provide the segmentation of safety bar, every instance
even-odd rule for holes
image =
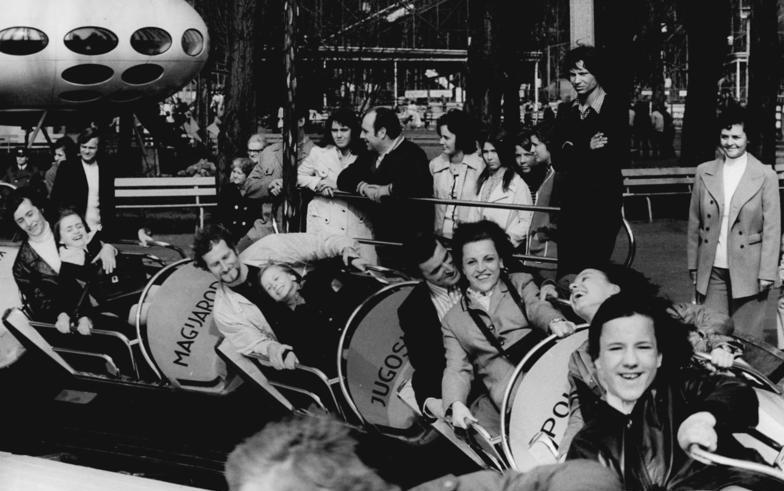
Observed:
[[[442,204],[459,206],[503,209],[555,213],[560,212],[560,208],[547,206],[512,204],[503,204],[469,200],[459,200],[425,197],[408,197],[402,198],[398,197],[393,199],[436,204]],[[630,267],[636,254],[636,241],[630,225],[626,219],[622,217],[623,228],[629,242],[629,249],[623,263],[626,267]],[[557,258],[553,258],[523,254],[514,254],[513,257],[517,259],[553,263],[557,263]],[[402,246],[401,242],[380,241],[372,239],[366,239],[356,238],[357,242],[364,244],[386,246]],[[343,199],[368,200],[369,198],[352,193],[341,191],[333,191],[333,197]]]
[[[692,444],[688,450],[689,456],[695,460],[710,465],[721,465],[740,469],[765,475],[784,482],[784,472],[771,467],[767,465],[749,461],[727,457],[708,451],[696,444]]]
[[[479,201],[435,198],[429,197],[398,197],[394,199],[437,204],[442,204],[469,207],[475,207],[505,209],[509,209],[527,211],[539,211],[551,213],[560,212],[560,208],[556,207],[515,204],[503,204]],[[342,191],[334,191],[333,196],[337,198],[343,198],[364,200],[368,199],[366,197]]]

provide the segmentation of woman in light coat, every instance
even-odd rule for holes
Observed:
[[[496,134],[486,137],[482,143],[482,156],[486,165],[478,179],[479,194],[478,199],[483,202],[503,204],[533,205],[530,191],[524,180],[515,171],[512,166],[514,161],[514,146],[502,131]],[[524,241],[527,235],[533,215],[533,211],[513,210],[498,208],[486,208],[474,207],[468,221],[478,221],[484,219],[497,223],[506,233],[515,248],[519,247]]]
[[[343,235],[353,238],[373,239],[372,226],[363,211],[349,201],[333,197],[333,191],[337,189],[337,180],[339,173],[356,161],[361,146],[359,121],[353,111],[347,108],[336,110],[327,120],[324,146],[315,146],[299,167],[297,184],[301,188],[307,188],[317,194],[308,204],[306,228],[307,232],[322,235]],[[371,245],[362,244],[360,248],[363,258],[374,265],[377,261],[376,249]]]
[[[722,115],[720,144],[723,155],[715,160],[704,163],[697,167],[691,201],[687,237],[688,268],[697,293],[698,301],[715,310],[732,315],[735,325],[735,334],[761,338],[769,288],[777,281],[781,239],[778,177],[774,170],[747,152],[746,120],[741,110]]]

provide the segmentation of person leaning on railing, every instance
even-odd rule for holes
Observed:
[[[420,147],[404,137],[400,123],[395,113],[390,109],[381,107],[372,109],[363,117],[361,125],[361,137],[372,152],[361,155],[356,162],[342,171],[338,177],[337,183],[340,190],[365,196],[374,202],[369,209],[375,235],[378,240],[404,242],[420,232],[433,231],[433,205],[401,200],[392,200],[388,198],[432,197],[433,179],[429,171],[426,154]],[[397,249],[389,247],[384,248],[378,247],[379,262],[384,266],[404,268],[407,262]]]

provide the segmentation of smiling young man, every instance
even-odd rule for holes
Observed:
[[[409,359],[414,369],[412,384],[417,402],[425,414],[443,418],[441,395],[441,383],[445,362],[445,354],[441,328],[441,323],[447,311],[462,299],[462,292],[458,286],[461,274],[453,259],[451,251],[432,233],[419,235],[404,245],[404,253],[417,267],[423,279],[410,293],[398,310],[400,325],[403,332]]]
[[[586,425],[576,436],[567,457],[597,460],[616,472],[626,488],[644,491],[663,489],[772,489],[771,484],[750,473],[731,468],[709,467],[692,459],[688,453],[692,444],[733,457],[757,460],[759,456],[739,444],[731,435],[755,426],[758,421],[758,403],[756,394],[748,384],[736,377],[713,374],[705,370],[686,368],[691,353],[685,333],[667,312],[668,303],[663,300],[622,292],[607,299],[594,316],[589,332],[589,352],[594,361],[605,396],[597,396],[592,390],[580,389],[580,396]]]
[[[720,118],[720,146],[723,155],[718,159],[704,163],[697,167],[691,200],[687,233],[687,266],[700,303],[712,309],[732,316],[737,332],[744,336],[764,340],[766,308],[773,305],[768,300],[768,293],[778,278],[781,233],[780,222],[780,203],[777,174],[772,167],[763,164],[747,151],[748,140],[745,110],[730,110]]]
[[[457,200],[476,200],[478,191],[477,181],[485,165],[478,151],[475,124],[465,111],[455,109],[448,112],[439,118],[436,126],[443,152],[430,161],[429,166],[430,172],[433,176],[433,196],[437,198]],[[435,233],[446,238],[451,238],[455,228],[459,223],[467,221],[472,209],[468,207],[462,207],[449,204],[437,204],[435,208]]]

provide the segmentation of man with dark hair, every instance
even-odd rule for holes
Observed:
[[[403,252],[412,264],[417,266],[423,279],[412,291],[397,311],[410,361],[414,369],[412,384],[417,402],[423,413],[429,416],[443,418],[443,410],[441,398],[441,383],[445,362],[445,353],[441,328],[441,322],[447,311],[461,300],[463,294],[458,286],[461,276],[458,266],[454,262],[451,252],[440,240],[430,233],[424,233],[417,236],[405,244]]]
[[[214,301],[213,316],[217,328],[241,354],[266,356],[275,369],[292,369],[296,367],[298,360],[291,346],[279,342],[261,310],[269,307],[271,301],[265,293],[260,281],[260,266],[273,262],[284,263],[304,269],[317,260],[341,256],[347,265],[353,264],[359,269],[363,269],[365,263],[361,260],[356,242],[344,236],[319,236],[305,233],[273,234],[261,238],[239,254],[229,232],[222,225],[207,227],[196,234],[193,247],[195,265],[210,272],[219,282]]]
[[[438,119],[436,128],[440,137],[443,153],[431,160],[429,166],[430,172],[433,176],[433,195],[437,198],[459,200],[476,200],[478,191],[477,181],[485,165],[477,150],[477,133],[474,123],[467,113],[460,110],[451,110]],[[450,239],[454,229],[459,223],[467,221],[471,211],[471,207],[440,204],[435,206],[435,233]]]
[[[101,135],[94,127],[88,127],[78,136],[79,158],[73,161],[65,161],[59,166],[50,197],[52,206],[56,209],[69,207],[74,209],[83,217],[91,230],[100,231],[103,239],[115,237],[114,223],[115,213],[114,182],[114,173],[110,162],[106,162],[100,152]]]
[[[426,154],[421,148],[404,137],[397,115],[389,108],[374,108],[367,112],[361,123],[361,137],[371,152],[362,156],[339,175],[337,183],[340,190],[361,194],[376,203],[371,210],[376,239],[391,241],[406,241],[417,233],[432,230],[433,214],[431,204],[423,205],[402,200],[392,201],[388,198],[432,197],[433,181],[429,171]],[[403,266],[405,261],[393,248],[379,248],[379,258],[381,263],[387,266]]]
[[[605,72],[602,58],[593,46],[581,46],[569,52],[565,60],[565,67],[572,85],[577,93],[577,99],[570,105],[561,105],[554,128],[551,149],[554,164],[560,175],[556,177],[554,193],[560,198],[561,212],[558,221],[558,278],[578,272],[588,264],[607,261],[611,256],[621,223],[622,178],[620,169],[628,162],[628,108],[619,99],[606,92],[603,86]]]
[[[263,138],[253,134],[248,141],[248,155],[256,164],[243,185],[242,193],[247,199],[256,200],[261,203],[262,211],[261,225],[265,235],[273,232],[272,220],[282,220],[282,212],[281,203],[283,187],[283,143],[280,141],[263,148]],[[308,114],[308,109],[305,105],[297,104],[296,111],[298,130],[297,155],[297,166],[301,164],[310,153],[314,145],[305,132]]]

